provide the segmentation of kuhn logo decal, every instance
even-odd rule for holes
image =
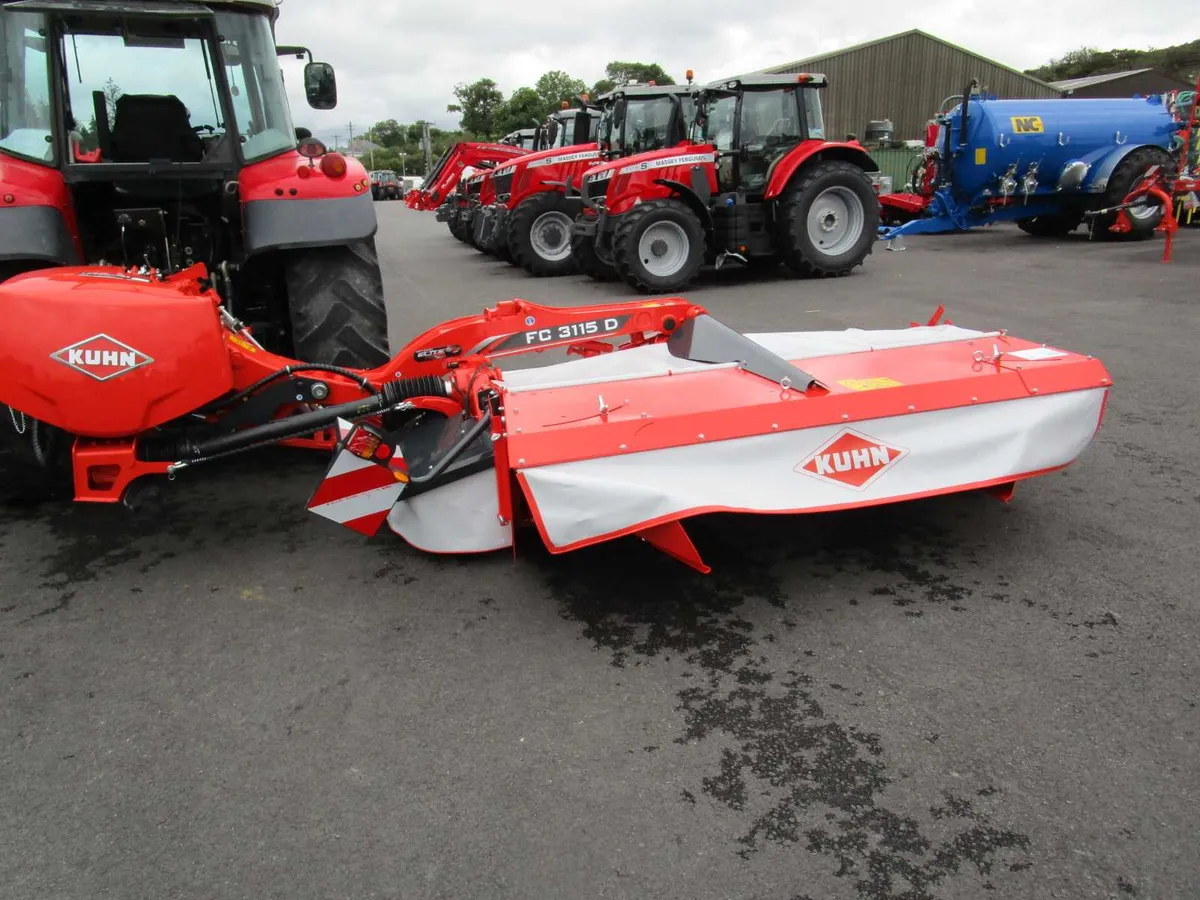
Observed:
[[[885,443],[860,432],[847,428],[840,432],[796,466],[794,471],[837,483],[855,490],[864,490],[908,454],[908,450]]]
[[[101,333],[61,349],[51,354],[51,358],[99,381],[106,381],[152,363],[154,360],[145,354],[105,334]]]

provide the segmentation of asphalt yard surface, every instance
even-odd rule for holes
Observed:
[[[1172,265],[1160,264],[1161,242],[1117,247],[1078,239],[1044,242],[1007,230],[909,240],[905,253],[877,252],[851,277],[827,284],[728,270],[704,277],[688,295],[744,331],[899,327],[928,317],[940,301],[957,324],[1038,339],[1100,356],[1116,379],[1104,427],[1077,465],[1019,487],[1011,505],[973,495],[806,518],[716,516],[688,526],[714,574],[701,577],[634,540],[551,558],[531,532],[513,554],[458,559],[424,556],[387,531],[367,541],[304,510],[326,460],[295,451],[239,458],[179,477],[159,513],[65,505],[0,505],[0,893],[13,898],[518,898],[551,897],[881,900],[896,898],[1193,898],[1200,894],[1199,636],[1200,416],[1200,232],[1181,232]],[[537,281],[454,240],[432,215],[381,202],[379,244],[388,279],[393,345],[437,322],[510,297],[575,306],[630,296],[621,287],[575,278]]]

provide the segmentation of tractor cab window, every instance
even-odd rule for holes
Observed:
[[[212,39],[211,23],[192,21],[144,21],[103,17],[65,20],[61,51],[66,69],[67,123],[75,163],[144,163],[160,160],[182,163],[234,163],[239,146],[244,160],[255,161],[295,147],[296,139],[268,20],[261,16],[221,12],[214,20],[221,39],[218,51]]]
[[[797,94],[805,91],[790,86],[766,91],[748,91],[743,94],[740,118],[739,145],[742,152],[739,169],[740,187],[751,192],[764,189],[775,163],[805,138]]]
[[[713,145],[720,155],[717,162],[717,174],[718,184],[723,188],[734,181],[735,162],[732,153],[734,149],[735,120],[737,105],[737,96],[733,94],[723,94],[709,98],[694,120],[693,137],[700,142]]]
[[[660,97],[647,99],[629,101],[625,114],[620,141],[630,153],[634,154],[665,148],[667,144],[669,128],[673,110],[673,105],[669,97]]]
[[[67,70],[67,123],[75,162],[147,163],[155,159],[197,164],[220,154],[226,124],[214,78],[209,44],[197,30],[182,23],[143,23],[113,19],[68,23],[62,38],[62,54]]]
[[[801,90],[801,95],[804,108],[806,135],[808,139],[824,140],[825,132],[820,90],[815,87]]]
[[[55,159],[51,125],[50,85],[47,42],[43,34],[43,18],[40,14],[6,11],[0,14],[0,72],[5,75],[0,92],[0,149],[36,161],[50,163]]]
[[[248,161],[259,160],[296,147],[296,138],[280,65],[268,20],[263,16],[232,13],[218,13],[216,17],[217,28],[222,39],[221,54],[236,120],[236,130],[244,158]]]

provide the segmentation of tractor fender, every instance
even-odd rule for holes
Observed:
[[[83,262],[77,246],[71,235],[61,210],[53,206],[30,205],[0,208],[0,261],[34,261],[65,265],[77,265]]]
[[[808,140],[802,142],[775,164],[769,178],[764,199],[769,200],[780,196],[795,173],[800,167],[811,160],[817,159],[846,161],[857,165],[869,172],[880,171],[879,166],[858,142],[832,142],[816,140]]]
[[[1102,193],[1107,190],[1109,181],[1117,166],[1132,152],[1149,147],[1161,150],[1164,149],[1160,144],[1127,144],[1115,147],[1092,161],[1086,156],[1081,159],[1086,163],[1090,161],[1091,165],[1086,182],[1085,192],[1094,193]]]
[[[298,177],[298,168],[309,168],[308,161],[298,154],[286,154],[245,167],[239,175],[237,188],[243,203],[242,209],[245,252],[249,256],[272,250],[348,244],[374,236],[377,228],[376,212],[365,168],[356,159],[347,159],[345,175],[335,178],[323,176],[318,166],[311,166],[312,174],[305,178]]]
[[[677,195],[697,216],[704,228],[706,235],[711,235],[714,229],[713,217],[708,204],[711,197],[710,187],[703,169],[698,166],[692,168],[692,185],[686,185],[676,180],[663,178],[655,179],[653,183],[666,187],[671,191],[673,197]]]
[[[62,173],[25,160],[5,156],[0,158],[0,193],[6,197],[0,209],[0,260],[15,262],[23,261],[72,265],[82,263],[83,257],[73,200]]]
[[[250,256],[271,250],[350,244],[374,236],[378,228],[373,199],[368,191],[351,197],[304,200],[264,200],[247,202],[243,209],[246,255]]]

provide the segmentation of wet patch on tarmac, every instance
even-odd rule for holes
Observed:
[[[984,783],[968,789],[961,778],[921,808],[892,808],[887,795],[899,778],[889,771],[887,747],[881,737],[844,720],[863,693],[813,676],[814,653],[778,639],[797,628],[796,618],[810,615],[818,592],[785,588],[856,571],[865,585],[883,578],[887,583],[850,599],[850,605],[872,604],[872,615],[904,615],[940,606],[962,611],[978,599],[1007,598],[1003,584],[986,585],[964,574],[975,569],[969,545],[954,540],[951,526],[936,526],[918,512],[868,511],[787,526],[789,552],[779,553],[779,522],[715,517],[687,525],[714,573],[701,577],[632,539],[579,552],[586,560],[545,557],[541,565],[564,617],[581,623],[584,638],[608,654],[615,667],[683,663],[677,708],[683,717],[676,745],[713,745],[712,770],[680,792],[679,802],[701,807],[701,795],[744,818],[744,830],[731,836],[731,852],[747,860],[769,847],[799,847],[829,860],[829,868],[861,900],[925,900],[945,880],[970,875],[982,889],[992,889],[1004,873],[1030,867],[1031,841],[1024,833],[992,824],[1004,801],[1000,788]],[[618,580],[580,577],[581,571],[622,573]]]

